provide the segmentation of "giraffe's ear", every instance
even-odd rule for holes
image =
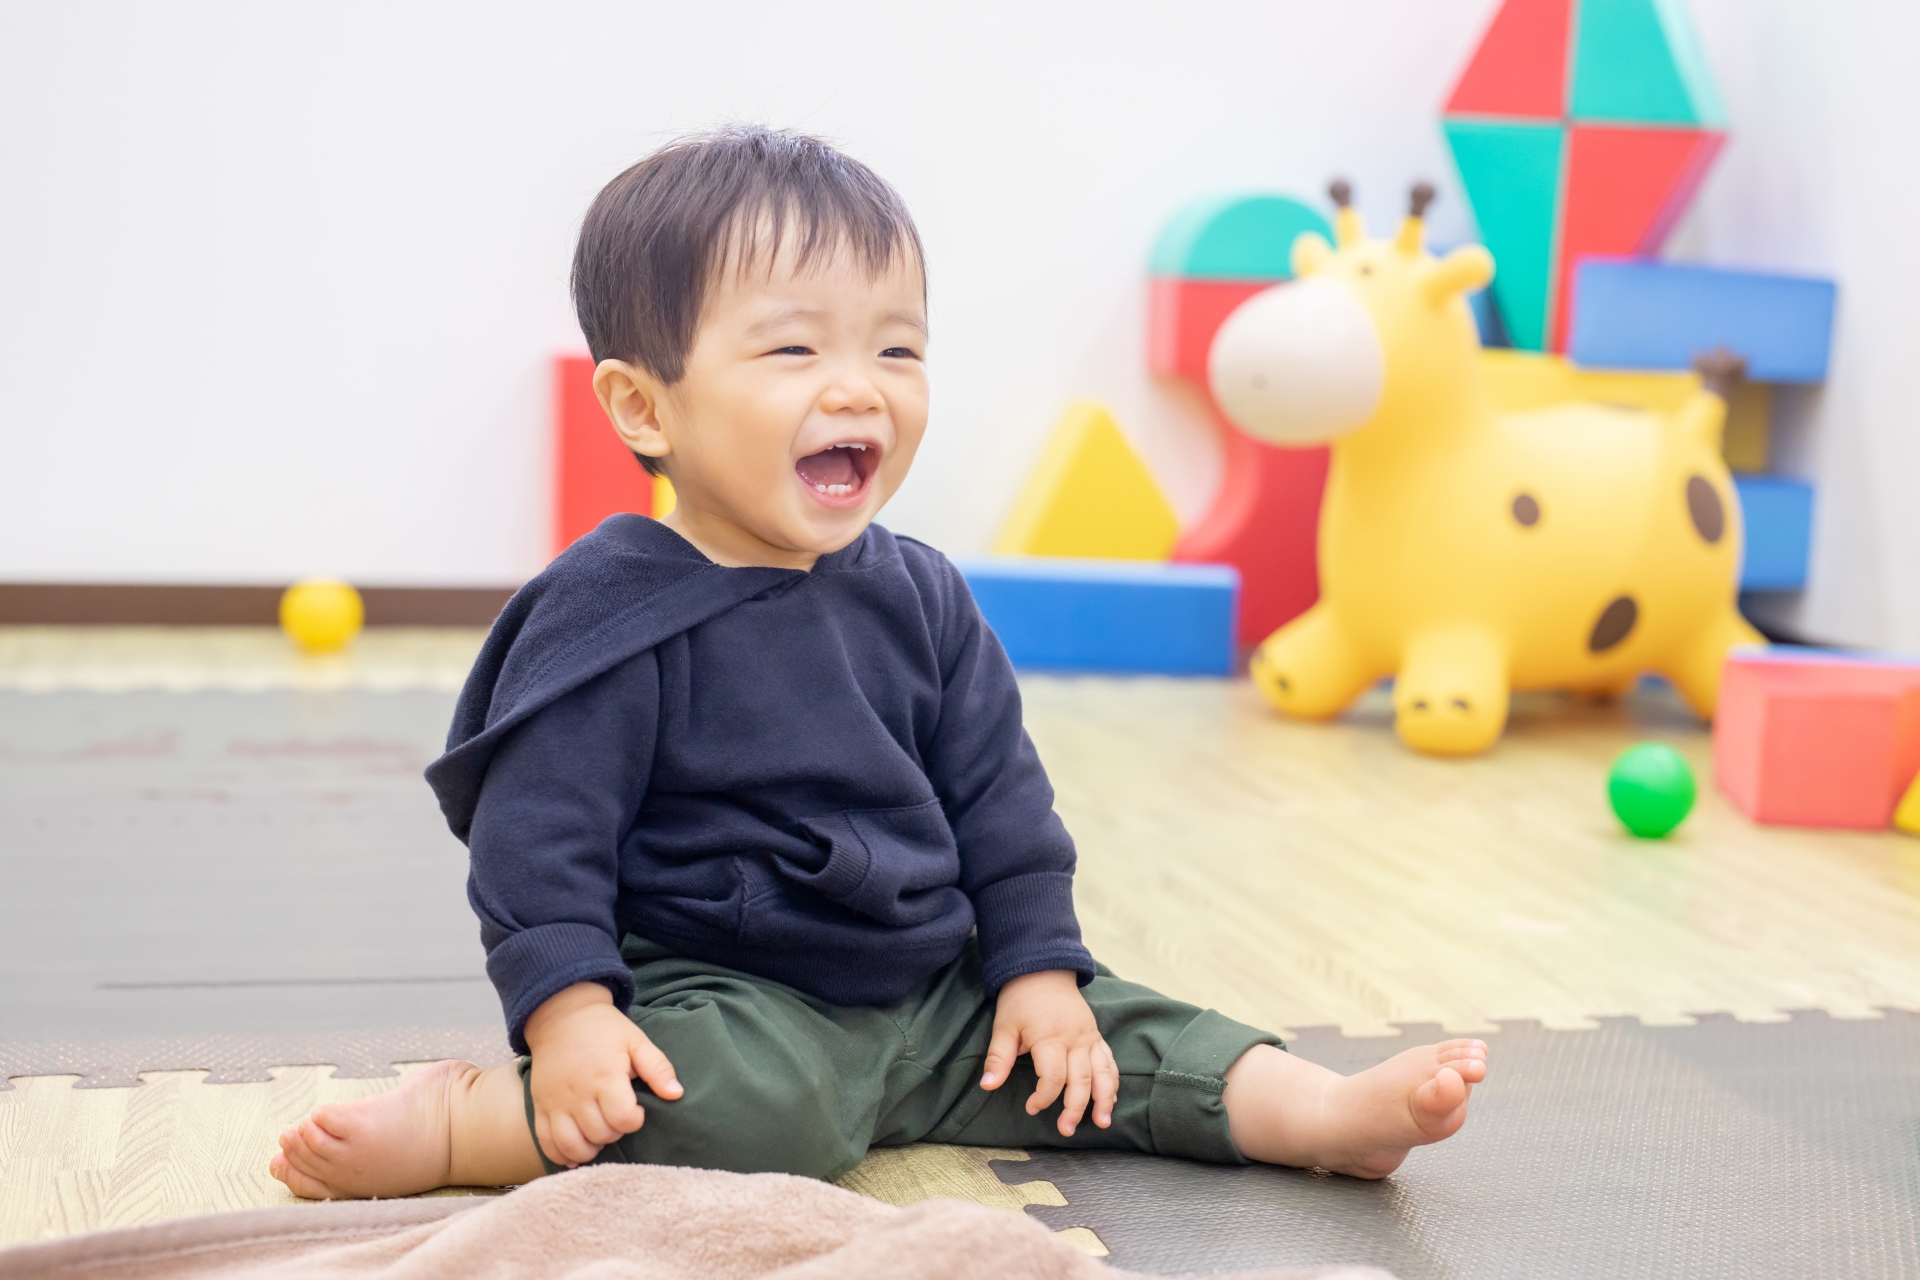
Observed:
[[[1494,259],[1483,246],[1467,245],[1454,250],[1438,262],[1422,285],[1428,300],[1437,303],[1454,296],[1483,288],[1492,280],[1494,273]]]
[[[1332,257],[1333,249],[1325,238],[1314,232],[1303,232],[1293,242],[1290,258],[1292,271],[1296,277],[1310,276],[1320,270]]]

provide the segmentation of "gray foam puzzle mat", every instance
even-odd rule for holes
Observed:
[[[1476,1093],[1468,1128],[1447,1143],[1416,1151],[1394,1177],[1378,1182],[1272,1167],[1227,1168],[1128,1154],[1035,1150],[1029,1162],[995,1165],[1008,1182],[1048,1179],[1060,1189],[1068,1205],[1027,1209],[1051,1228],[1085,1226],[1099,1234],[1119,1268],[1194,1273],[1338,1262],[1381,1266],[1404,1280],[1509,1277],[1912,1277],[1920,1274],[1920,1015],[1890,1011],[1883,1020],[1839,1021],[1815,1012],[1764,1025],[1709,1017],[1690,1027],[1647,1027],[1629,1019],[1605,1020],[1597,1031],[1549,1031],[1532,1024],[1508,1024],[1487,1039],[1493,1075]],[[1444,1037],[1436,1027],[1408,1027],[1405,1038],[1346,1039],[1324,1028],[1302,1033],[1290,1047],[1300,1055],[1350,1074],[1413,1044]]]
[[[220,1079],[260,1079],[267,1066],[336,1061],[349,1074],[385,1074],[390,1061],[443,1056],[457,1047],[498,1058],[506,1052],[500,1014],[465,893],[466,852],[446,829],[420,771],[438,754],[453,705],[451,693],[0,693],[0,1075],[82,1073],[90,1084],[127,1082],[137,1070],[208,1068]]]

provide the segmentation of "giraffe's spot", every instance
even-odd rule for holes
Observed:
[[[1512,514],[1517,523],[1524,527],[1531,527],[1539,521],[1541,514],[1540,504],[1532,495],[1523,492],[1515,496],[1511,505]]]
[[[1705,477],[1696,475],[1689,478],[1686,488],[1686,496],[1689,515],[1696,530],[1705,542],[1711,545],[1717,543],[1725,532],[1725,510],[1717,490]]]
[[[1289,679],[1283,675],[1275,675],[1273,678],[1276,686],[1281,692],[1286,693],[1291,691],[1291,683]]]
[[[1623,595],[1614,599],[1603,609],[1592,630],[1588,643],[1590,651],[1596,654],[1604,652],[1616,646],[1626,639],[1637,623],[1638,606],[1632,597]]]

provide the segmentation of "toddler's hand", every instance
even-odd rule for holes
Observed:
[[[542,1004],[528,1021],[524,1035],[532,1052],[531,1091],[535,1113],[535,1136],[542,1151],[554,1162],[573,1168],[594,1158],[604,1146],[642,1127],[644,1116],[631,1082],[638,1076],[661,1098],[676,1099],[684,1092],[668,1059],[626,1015],[614,1007],[609,989],[598,983],[581,983],[561,991]]]
[[[1036,1115],[1066,1091],[1057,1130],[1064,1136],[1072,1136],[1092,1099],[1094,1123],[1100,1128],[1110,1127],[1118,1088],[1118,1068],[1071,971],[1046,971],[1015,978],[1001,989],[981,1086],[991,1091],[1004,1083],[1016,1059],[1023,1053],[1031,1054],[1039,1085],[1024,1106],[1029,1115]]]

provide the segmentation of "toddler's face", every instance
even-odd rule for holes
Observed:
[[[901,255],[876,278],[850,253],[836,253],[797,273],[784,249],[772,264],[725,272],[708,296],[683,379],[659,394],[659,427],[669,449],[665,460],[678,496],[675,525],[704,548],[749,562],[763,558],[753,543],[794,564],[840,549],[857,537],[906,478],[929,416],[923,283],[917,264]]]

